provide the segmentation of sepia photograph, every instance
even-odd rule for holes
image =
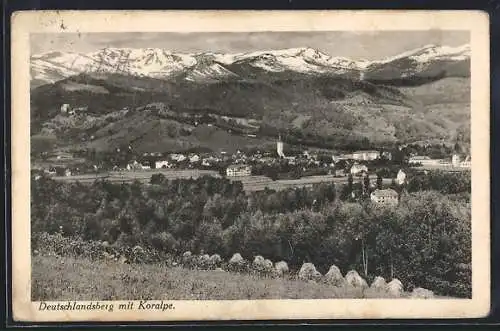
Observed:
[[[18,175],[23,177],[23,201],[16,201],[27,216],[13,241],[23,242],[24,260],[16,262],[28,283],[19,291],[31,305],[28,315],[45,321],[79,313],[98,313],[110,319],[147,312],[152,319],[199,319],[183,302],[212,308],[201,319],[272,318],[272,302],[294,306],[289,316],[283,306],[276,318],[308,318],[299,311],[311,311],[330,301],[318,318],[379,317],[384,307],[367,309],[379,301],[387,306],[414,304],[435,309],[421,316],[466,317],[468,313],[483,315],[489,311],[489,273],[488,240],[489,212],[488,82],[482,67],[488,58],[489,46],[473,33],[473,23],[487,29],[484,17],[465,12],[463,29],[451,13],[448,28],[408,14],[409,26],[387,28],[382,21],[394,14],[394,23],[405,21],[404,15],[392,13],[365,15],[381,25],[381,29],[327,27],[326,13],[317,13],[317,25],[305,19],[283,29],[260,25],[265,13],[242,15],[251,28],[210,29],[217,16],[200,14],[199,26],[185,31],[163,27],[134,31],[115,29],[104,23],[101,30],[89,28],[90,17],[60,12],[42,24],[43,16],[23,36],[22,70],[12,73],[24,77],[18,86],[25,99],[13,113],[13,133],[26,132],[16,140],[21,144]],[[463,308],[479,299],[478,292],[486,295],[476,311]],[[368,311],[347,308],[352,301]],[[354,19],[337,11],[335,18]],[[474,97],[475,84],[485,84]],[[474,253],[487,257],[480,260],[473,261]],[[138,17],[124,17],[123,25]],[[291,13],[281,13],[289,24]],[[15,112],[23,113],[15,125]],[[464,304],[453,311],[453,302]],[[478,71],[473,73],[473,55]]]

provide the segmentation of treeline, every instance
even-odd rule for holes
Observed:
[[[409,193],[402,192],[398,207],[377,206],[366,200],[351,202],[341,200],[334,184],[319,184],[310,189],[302,188],[290,189],[278,192],[267,190],[259,192],[245,193],[241,183],[213,177],[204,177],[194,180],[161,180],[155,185],[110,183],[105,181],[97,181],[91,185],[58,182],[42,177],[32,183],[31,218],[33,234],[62,232],[66,236],[107,241],[113,245],[131,247],[138,245],[179,254],[185,251],[216,253],[228,258],[237,251],[249,259],[258,254],[274,260],[286,260],[293,269],[305,262],[313,262],[322,273],[333,263],[343,269],[363,270],[367,279],[380,275],[386,278],[397,277],[410,286],[417,285],[432,289],[439,294],[466,297],[470,296],[470,264],[471,260],[470,205],[467,199],[452,199],[436,191]]]

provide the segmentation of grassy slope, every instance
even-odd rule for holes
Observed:
[[[201,300],[290,299],[364,298],[376,298],[387,297],[387,294],[368,289],[363,293],[360,289],[336,287],[327,284],[307,282],[290,279],[281,279],[263,278],[258,276],[212,271],[201,271],[184,269],[179,267],[168,267],[164,265],[132,265],[106,261],[94,261],[83,258],[56,257],[52,256],[33,256],[32,261],[32,300],[116,300],[139,299]]]

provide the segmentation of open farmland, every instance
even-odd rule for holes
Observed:
[[[424,165],[417,168],[415,169],[432,170],[438,170],[450,172],[460,172],[471,171],[471,168],[467,167],[457,167],[449,165]]]
[[[181,179],[198,178],[202,176],[208,176],[221,177],[216,171],[208,170],[200,170],[196,169],[188,170],[156,169],[153,170],[122,171],[112,171],[107,173],[89,174],[70,176],[56,176],[52,178],[56,180],[73,182],[78,181],[83,183],[88,182],[92,182],[97,179],[105,179],[112,182],[130,182],[137,180],[147,183],[150,181],[152,175],[160,173],[164,175],[167,179]]]
[[[98,179],[103,179],[112,182],[130,182],[138,180],[144,183],[149,183],[151,175],[160,173],[164,175],[167,180],[197,178],[204,176],[222,177],[214,170],[196,170],[198,169],[186,170],[155,169],[153,170],[120,171],[98,174],[90,174],[71,176],[56,176],[52,178],[56,180],[73,182],[90,183]],[[266,188],[278,191],[296,187],[311,187],[315,184],[324,183],[347,183],[347,177],[335,177],[331,175],[324,175],[322,176],[309,176],[298,179],[282,180],[278,180],[274,181],[265,176],[253,176],[227,177],[232,181],[241,181],[243,185],[243,189],[248,192],[265,190]],[[384,177],[383,184],[391,184],[391,179]],[[377,176],[370,176],[370,181],[375,181]],[[355,183],[362,178],[354,178]]]
[[[310,176],[297,179],[285,179],[273,181],[269,178],[264,176],[251,176],[237,177],[229,178],[233,181],[241,181],[243,185],[244,190],[248,192],[253,191],[261,191],[266,188],[278,191],[296,187],[311,187],[315,184],[324,183],[347,183],[347,177],[335,177],[331,175],[323,175],[321,176]],[[383,184],[391,184],[392,179],[387,178],[383,179]],[[370,176],[370,180],[372,181],[376,180],[376,176]],[[354,181],[360,181],[362,178],[355,178]]]

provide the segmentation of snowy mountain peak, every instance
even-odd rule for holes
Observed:
[[[254,68],[271,72],[281,72],[288,71],[306,74],[318,74],[331,73],[335,74],[360,73],[377,67],[409,59],[409,66],[417,62],[419,66],[438,61],[460,62],[470,58],[470,45],[452,47],[429,44],[400,54],[377,61],[355,60],[343,57],[333,57],[319,50],[309,47],[303,47],[273,50],[264,50],[242,53],[201,52],[195,53],[182,53],[160,48],[124,48],[108,47],[89,53],[82,53],[55,51],[31,56],[31,78],[39,84],[54,82],[84,72],[114,72],[165,79],[181,75],[185,80],[195,81],[199,80],[204,82],[229,78],[234,79],[239,76],[230,70],[231,65],[245,66],[250,70]]]
[[[371,63],[386,63],[394,61],[401,59],[408,58],[420,62],[425,62],[441,58],[447,58],[451,60],[464,60],[470,57],[470,45],[468,44],[456,47],[444,46],[440,46],[433,44],[429,44],[422,47],[404,52],[394,56],[388,57],[382,60],[378,61],[374,61]]]

